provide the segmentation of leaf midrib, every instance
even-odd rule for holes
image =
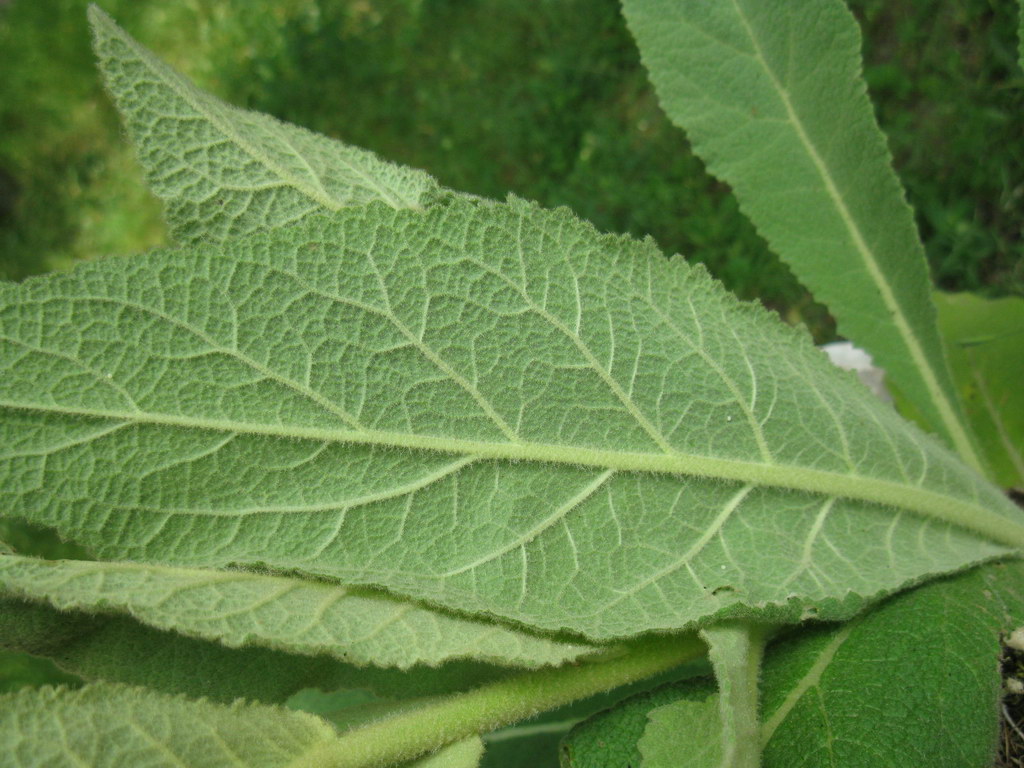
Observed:
[[[736,12],[747,33],[757,60],[770,81],[785,109],[788,120],[821,179],[827,194],[847,231],[854,247],[892,319],[900,339],[908,351],[942,421],[942,425],[960,456],[979,471],[982,466],[955,407],[938,380],[938,373],[929,360],[879,265],[878,261],[846,204],[827,165],[808,135],[787,91],[769,66],[763,54],[756,35],[738,1],[732,0]]]
[[[161,426],[334,443],[419,450],[486,460],[527,461],[560,465],[593,467],[608,470],[713,478],[845,498],[912,511],[921,516],[951,524],[1009,547],[1024,548],[1024,525],[975,504],[925,488],[909,486],[882,479],[799,466],[703,456],[675,451],[668,453],[648,453],[532,442],[498,442],[367,429],[324,428],[293,425],[286,426],[140,411],[126,411],[62,406],[50,403],[15,402],[3,398],[0,408],[121,421],[129,424]]]

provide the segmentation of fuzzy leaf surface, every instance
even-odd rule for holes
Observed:
[[[655,761],[664,754],[661,743],[662,736],[656,728],[649,741],[643,743],[650,726],[650,715],[660,709],[664,710],[662,714],[670,719],[679,710],[671,707],[675,704],[698,715],[702,715],[701,724],[712,729],[716,721],[721,726],[718,710],[718,699],[714,679],[706,676],[680,683],[671,683],[634,696],[606,711],[597,714],[573,728],[563,742],[560,757],[562,768],[620,768],[624,766],[642,766],[647,756],[640,749],[650,750],[649,754]],[[698,757],[710,759],[721,755],[721,743],[718,730],[713,735],[703,730],[700,735],[707,738]],[[711,707],[715,711],[712,719]]]
[[[285,768],[308,753],[338,740],[336,732],[326,723],[315,716],[264,705],[244,704],[223,705],[154,693],[142,689],[106,684],[96,684],[74,691],[50,688],[30,689],[0,697],[0,743],[5,767],[18,768],[43,765],[100,768],[128,765],[167,766],[177,768],[209,768],[215,766],[246,768]]]
[[[9,513],[58,530],[102,558],[213,568],[245,563],[368,585],[470,614],[490,614],[544,630],[570,630],[599,640],[691,626],[715,616],[767,610],[773,620],[797,620],[812,608],[821,616],[847,616],[870,599],[915,581],[1007,553],[1024,541],[1023,513],[936,442],[907,424],[796,332],[759,307],[738,302],[701,270],[662,256],[652,244],[600,234],[565,211],[545,211],[520,201],[483,205],[459,199],[421,213],[372,204],[214,247],[197,247],[87,265],[73,272],[0,287],[0,502]]]
[[[680,756],[685,754],[689,768],[720,768],[731,764],[723,761],[724,751],[723,732],[726,728],[722,718],[718,694],[712,694],[702,701],[694,701],[683,699],[655,708],[649,712],[647,725],[636,747],[643,757],[642,768],[658,768],[678,765]]]
[[[712,173],[731,185],[744,212],[794,273],[836,317],[840,332],[870,352],[896,386],[920,409],[929,428],[942,435],[977,466],[981,465],[963,422],[937,330],[923,248],[883,136],[874,117],[861,72],[859,28],[842,0],[814,0],[798,3],[769,3],[752,0],[684,3],[673,0],[623,0],[625,15],[667,115],[687,132],[694,149]]]
[[[994,764],[999,726],[998,705],[1002,697],[1002,678],[999,667],[1000,635],[1024,623],[1024,563],[1018,560],[988,565],[896,596],[862,617],[841,627],[824,628],[791,638],[771,651],[762,680],[764,695],[763,720],[766,768],[809,764],[826,768],[874,768],[881,766],[929,765],[938,768],[988,768]]]
[[[141,46],[94,4],[89,10],[96,52],[106,84],[125,122],[153,192],[165,202],[171,233],[177,242],[218,241],[230,236],[294,223],[311,214],[381,200],[394,207],[421,207],[440,187],[426,172],[391,164],[365,150],[342,143],[265,115],[232,107],[201,90]]]
[[[432,666],[454,659],[471,659],[522,666],[558,665],[598,649],[590,645],[557,641],[488,622],[457,617],[365,589],[355,589],[303,579],[246,572],[180,568],[142,564],[83,561],[49,561],[8,555],[0,557],[0,586],[12,595],[46,602],[63,611],[125,613],[147,625],[233,646],[257,645],[293,653],[329,655],[347,663],[406,669],[417,663]]]
[[[987,565],[901,593],[844,625],[807,626],[768,648],[762,673],[764,767],[881,768],[924,765],[940,768],[990,768],[994,763],[999,724],[998,705],[1001,698],[1000,635],[1024,622],[1024,563],[1017,560]],[[611,768],[636,763],[648,738],[661,755],[670,754],[658,746],[671,734],[647,733],[641,723],[656,713],[700,712],[696,706],[713,692],[713,682],[707,679],[678,682],[626,701],[614,709],[577,726],[563,745],[563,765],[567,768]]]

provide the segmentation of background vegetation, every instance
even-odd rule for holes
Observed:
[[[387,158],[426,169],[451,187],[493,197],[512,191],[548,205],[567,205],[603,229],[653,235],[664,250],[700,260],[741,297],[759,297],[792,321],[804,321],[822,342],[834,334],[827,312],[815,304],[753,232],[727,188],[706,175],[680,132],[661,114],[614,0],[135,0],[102,0],[101,4],[130,32],[203,86],[227,100],[375,150]],[[1016,11],[1012,0],[851,0],[865,33],[866,72],[877,109],[918,217],[934,276],[943,289],[1024,296],[1024,138],[1019,117],[1024,107],[1024,76],[1015,64]],[[93,66],[85,17],[86,0],[0,0],[0,278],[15,279],[107,254],[133,252],[161,243],[165,237],[158,204],[149,195]]]

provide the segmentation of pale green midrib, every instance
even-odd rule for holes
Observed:
[[[15,402],[0,400],[1,408],[126,421],[132,423],[320,441],[430,451],[499,460],[526,461],[629,471],[714,478],[841,497],[912,511],[924,517],[946,522],[1010,547],[1024,549],[1024,525],[992,512],[981,506],[927,489],[913,487],[886,480],[805,467],[755,462],[682,453],[646,453],[528,442],[507,443],[382,431],[272,425],[143,412],[128,412]]]
[[[168,81],[160,70],[150,65],[150,54],[127,35],[103,13],[97,13],[93,15],[103,24],[108,34],[115,36],[130,48],[156,78],[173,91],[197,113],[208,120],[230,140],[256,162],[263,165],[276,175],[284,182],[328,210],[335,211],[340,210],[345,206],[332,198],[320,184],[313,187],[292,176],[274,163],[270,158],[247,142],[226,122],[210,110],[204,108],[175,80]],[[395,209],[410,207],[393,196],[392,192],[380,184],[378,180],[342,157],[343,162],[389,205]],[[286,141],[294,151],[290,141]]]
[[[825,188],[850,236],[852,242],[894,323],[900,338],[910,355],[947,433],[960,456],[976,470],[983,473],[983,465],[957,412],[937,378],[936,373],[906,317],[875,257],[848,208],[827,166],[806,131],[790,100],[789,95],[767,63],[755,34],[737,0],[731,0],[754,48],[757,59],[776,91],[786,110],[789,121],[824,183]]]
[[[854,630],[860,623],[860,619],[856,619],[845,624],[832,640],[822,649],[814,663],[790,691],[780,705],[773,713],[771,717],[764,721],[761,731],[761,743],[762,749],[769,743],[776,730],[788,716],[807,691],[819,684],[822,676],[832,661],[835,655]]]

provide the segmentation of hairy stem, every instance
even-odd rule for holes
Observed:
[[[759,768],[761,752],[759,709],[759,675],[764,646],[774,630],[770,626],[744,621],[729,621],[703,628],[699,635],[708,643],[709,655],[719,688],[719,708],[722,725],[723,766],[734,768]]]
[[[705,654],[706,646],[692,633],[687,635],[652,639],[622,655],[527,672],[463,693],[441,698],[410,711],[405,711],[347,732],[331,744],[322,746],[292,762],[289,768],[375,768],[409,760],[446,744],[480,733],[484,733],[585,697],[652,676]]]

